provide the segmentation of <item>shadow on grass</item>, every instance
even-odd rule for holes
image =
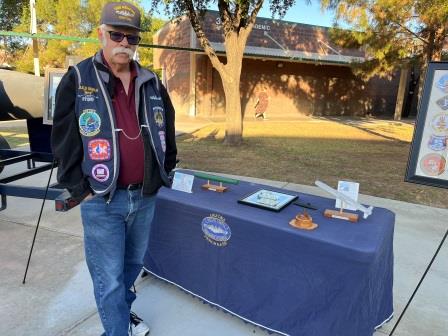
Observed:
[[[360,182],[360,193],[369,195],[438,207],[448,208],[445,190],[404,182],[404,178],[410,145],[404,141],[388,140],[381,141],[313,138],[287,137],[262,137],[246,138],[241,146],[237,147],[222,146],[221,139],[201,138],[192,142],[182,136],[178,140],[178,150],[182,168],[187,168],[260,178],[307,185],[313,185],[315,180],[319,179],[335,187],[338,180],[348,180]]]
[[[377,123],[380,122],[384,122],[384,120],[377,121],[377,120],[360,119],[358,120],[351,118],[323,117],[318,119],[333,121],[343,125],[352,127],[367,133],[387,140],[396,141],[404,143],[409,143],[409,141],[399,139],[395,136],[389,136],[383,133],[373,130],[370,128],[366,127],[366,125],[370,125],[384,132],[390,131],[386,128],[378,128]],[[396,122],[391,120],[390,122],[401,124],[401,122]],[[404,123],[408,124],[412,125],[412,123]]]

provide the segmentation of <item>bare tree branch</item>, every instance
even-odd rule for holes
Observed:
[[[247,39],[249,35],[252,30],[256,20],[256,18],[259,12],[260,11],[264,1],[262,0],[258,0],[250,16],[247,21],[247,23],[245,27],[241,29],[241,35],[240,44],[243,48],[246,45]]]
[[[248,20],[248,22],[247,27],[248,27],[252,28],[256,20],[256,18],[259,12],[260,11],[264,1],[262,0],[258,0]]]
[[[410,34],[421,41],[427,45],[429,44],[429,42],[405,26],[398,22],[390,20],[392,21],[389,21],[393,24],[397,25],[399,27],[405,32],[409,33]]]
[[[205,52],[209,57],[212,64],[220,73],[222,76],[225,72],[224,66],[218,58],[214,49],[211,45],[203,30],[203,28],[200,22],[192,0],[186,1],[188,17],[201,45]]]
[[[218,0],[218,6],[221,18],[221,20],[224,32],[225,35],[229,33],[233,30],[232,23],[232,17],[228,4],[226,0]]]

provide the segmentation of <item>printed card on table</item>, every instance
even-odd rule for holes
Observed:
[[[356,201],[358,200],[359,188],[359,183],[353,182],[343,181],[339,181],[337,190],[347,196]],[[354,207],[344,202],[343,207],[344,209],[351,210],[357,210]],[[340,199],[336,199],[336,202],[335,207],[337,208],[341,208],[341,203],[342,203]]]
[[[184,192],[191,193],[192,193],[192,188],[194,180],[194,176],[192,175],[181,173],[176,171],[173,180],[172,189]]]

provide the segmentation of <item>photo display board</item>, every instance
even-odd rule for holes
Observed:
[[[430,62],[428,67],[415,127],[408,163],[405,181],[439,187],[448,188],[448,169],[447,165],[448,145],[448,62]]]
[[[67,69],[51,68],[47,68],[45,72],[44,102],[43,123],[52,125],[54,112],[55,100],[56,90],[63,76],[67,71]]]

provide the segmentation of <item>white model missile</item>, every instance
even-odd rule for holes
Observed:
[[[373,208],[372,206],[368,207],[366,207],[351,198],[344,194],[332,188],[326,184],[322,182],[317,180],[316,182],[315,180],[315,185],[339,199],[340,199],[344,202],[363,212],[363,218],[366,219],[370,214],[371,216]]]

